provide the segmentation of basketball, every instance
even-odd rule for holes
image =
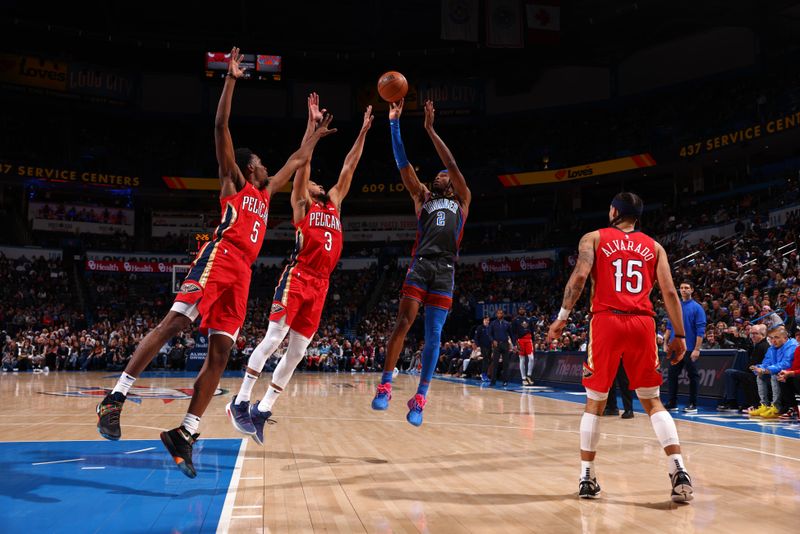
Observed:
[[[383,99],[388,102],[396,102],[404,98],[408,90],[408,83],[404,75],[396,71],[388,71],[379,78],[378,85],[378,92]]]

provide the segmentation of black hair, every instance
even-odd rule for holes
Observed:
[[[617,217],[611,222],[612,225],[616,224],[625,219],[631,219],[635,222],[640,221],[643,208],[643,201],[637,194],[630,192],[619,192],[613,199],[611,205],[617,209],[619,213]]]
[[[251,161],[254,154],[249,148],[242,147],[235,149],[235,161],[240,170],[242,175],[246,177],[248,173],[247,168]]]
[[[685,279],[680,282],[679,286],[684,284],[689,286],[690,288],[694,289],[694,285],[692,281],[687,279]]]

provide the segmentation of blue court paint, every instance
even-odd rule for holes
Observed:
[[[201,439],[195,444],[194,461],[199,476],[190,480],[179,471],[159,440],[27,442],[1,442],[0,448],[0,533],[30,532],[69,533],[84,532],[113,532],[117,534],[139,532],[216,532],[242,440],[238,439]],[[75,460],[59,463],[41,463]]]
[[[783,422],[776,420],[762,420],[758,418],[750,418],[746,415],[718,412],[708,403],[703,403],[709,407],[701,405],[697,414],[684,414],[680,412],[670,412],[674,419],[680,421],[689,421],[747,431],[773,435],[789,438],[800,439],[800,424]],[[470,385],[484,389],[493,389],[512,393],[545,397],[561,401],[565,401],[585,405],[585,395],[576,394],[581,390],[574,388],[563,388],[550,387],[548,391],[530,391],[515,383],[510,385],[506,388],[481,384],[480,380],[434,376],[439,380]],[[634,411],[642,417],[646,417],[644,410],[634,394]],[[618,406],[622,406],[622,398],[618,396]]]

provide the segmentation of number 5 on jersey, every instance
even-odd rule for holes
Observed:
[[[259,221],[255,221],[253,227],[252,232],[250,236],[250,240],[254,243],[258,242],[259,229],[260,229],[261,222]]]
[[[643,263],[641,260],[629,260],[626,262],[620,258],[611,262],[615,269],[614,278],[615,276],[615,292],[623,292],[623,278],[627,278],[625,282],[625,289],[628,293],[637,294],[641,292],[643,288],[643,276],[641,270]],[[627,266],[623,270],[623,264]]]

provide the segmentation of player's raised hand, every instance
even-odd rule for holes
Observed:
[[[404,102],[403,98],[397,102],[390,104],[389,115],[389,119],[391,120],[395,119],[399,119],[402,113]]]
[[[432,100],[426,100],[424,107],[424,126],[426,130],[432,130],[435,116],[435,109]]]
[[[325,113],[322,119],[319,124],[315,130],[314,134],[319,138],[325,137],[331,134],[336,133],[337,129],[330,129],[329,126],[333,119],[333,115],[329,113]]]
[[[243,77],[245,69],[240,65],[244,58],[244,54],[240,54],[240,49],[237,47],[233,47],[231,50],[231,57],[229,63],[228,70],[228,74],[237,79]]]
[[[313,121],[315,124],[319,124],[327,110],[325,109],[320,110],[319,105],[319,98],[318,94],[312,92],[308,98],[308,105],[309,119]]]
[[[679,363],[684,357],[686,350],[686,344],[684,338],[674,337],[670,342],[667,348],[667,356],[669,360],[671,365],[675,365]]]
[[[373,106],[369,105],[366,110],[364,114],[363,121],[361,129],[362,132],[366,132],[371,127],[374,117],[372,114],[372,107]]]
[[[567,321],[562,319],[557,319],[552,322],[549,328],[547,338],[548,343],[560,337],[566,325]]]

